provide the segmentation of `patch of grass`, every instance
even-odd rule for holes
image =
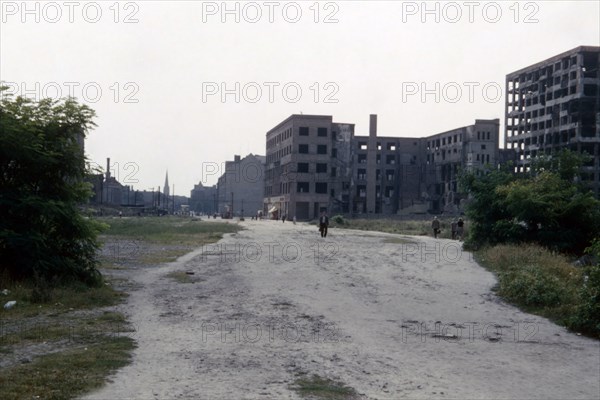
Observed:
[[[334,381],[330,379],[323,378],[315,374],[310,377],[300,377],[294,381],[294,384],[290,387],[297,392],[301,397],[313,399],[357,399],[358,396],[355,390],[339,382]]]
[[[400,234],[415,236],[432,236],[431,219],[423,220],[404,220],[368,219],[343,219],[337,218],[330,220],[330,227],[335,228],[339,228],[382,232]],[[451,220],[440,220],[441,224],[441,233],[437,237],[451,239]],[[465,233],[466,236],[466,228]]]
[[[30,399],[34,398],[53,399],[63,399],[76,397],[92,389],[100,387],[105,381],[106,376],[129,363],[131,350],[135,347],[134,341],[126,337],[113,338],[105,337],[97,343],[61,352],[42,356],[29,363],[6,369],[0,371],[0,398],[7,399]]]
[[[416,244],[415,242],[409,239],[405,238],[399,238],[393,237],[391,238],[387,238],[383,240],[384,243],[395,244]]]
[[[194,283],[194,281],[191,276],[182,271],[174,271],[176,272],[172,272],[167,275],[168,277],[173,279],[180,283]]]
[[[571,329],[600,338],[600,324],[595,328],[590,329],[585,327],[594,326],[587,321],[577,320],[578,311],[582,306],[582,302],[589,302],[589,298],[582,298],[586,287],[584,270],[571,265],[566,256],[550,251],[538,245],[526,244],[522,245],[499,245],[480,250],[476,253],[476,257],[480,264],[496,273],[499,282],[496,288],[498,295],[528,312],[543,316]]]
[[[217,241],[221,239],[223,233],[234,233],[242,229],[239,225],[232,223],[225,223],[202,221],[165,216],[163,217],[149,217],[127,218],[123,219],[117,218],[101,218],[100,220],[109,225],[109,229],[103,234],[113,236],[134,238],[147,241],[152,243],[171,244],[177,244],[189,246],[199,246]]]
[[[97,307],[104,307],[116,305],[123,301],[127,294],[113,289],[108,280],[105,284],[99,287],[88,287],[82,284],[80,285],[75,284],[55,287],[51,290],[49,301],[41,304],[31,300],[35,289],[35,284],[30,282],[14,283],[3,286],[0,289],[9,289],[9,295],[0,295],[0,302],[3,306],[8,300],[14,300],[18,303],[12,308],[6,311],[2,306],[0,309],[0,319],[17,319],[52,313],[65,312],[71,309],[91,309]]]

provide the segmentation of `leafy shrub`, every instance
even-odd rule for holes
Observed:
[[[347,223],[342,215],[336,215],[331,218],[331,219],[333,222],[339,225],[343,225]]]
[[[83,217],[77,206],[89,199],[89,184],[85,183],[86,170],[84,154],[79,144],[84,137],[87,129],[93,126],[94,111],[84,105],[79,105],[72,99],[57,101],[46,99],[36,102],[20,97],[0,96],[0,188],[0,258],[11,279],[22,280],[32,280],[36,276],[47,282],[62,281],[80,281],[90,285],[100,285],[101,277],[97,269],[96,253],[99,246],[97,239],[98,227],[94,222]],[[41,300],[47,296],[43,293],[39,293]],[[0,94],[4,95],[4,89],[0,87]]]

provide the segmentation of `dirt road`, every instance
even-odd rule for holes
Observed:
[[[375,399],[420,398],[457,399],[592,399],[600,397],[600,342],[574,335],[542,318],[526,314],[498,300],[491,291],[496,278],[480,267],[454,241],[335,229],[322,241],[315,226],[269,221],[245,221],[247,229],[185,256],[176,262],[155,268],[130,271],[130,278],[140,285],[124,308],[136,328],[137,349],[132,364],[119,372],[107,386],[87,399],[173,399],[178,398],[211,399],[294,399],[300,396],[290,388],[300,373],[338,380],[355,389],[360,398]],[[173,271],[189,271],[195,283],[181,283],[165,275]]]

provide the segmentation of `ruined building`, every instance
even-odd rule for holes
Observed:
[[[506,75],[505,132],[505,141],[508,149],[514,149],[517,155],[517,171],[526,171],[531,158],[541,154],[549,154],[557,150],[566,149],[593,156],[591,161],[583,167],[582,177],[599,196],[600,162],[599,146],[600,142],[600,76],[599,72],[600,58],[600,47],[581,46]]]
[[[250,154],[242,159],[239,155],[234,155],[234,160],[225,162],[224,166],[224,170],[217,183],[216,192],[217,212],[226,217],[242,216],[242,209],[244,216],[250,216],[254,215],[263,208],[264,170],[265,156]]]
[[[413,213],[442,212],[459,213],[462,209],[457,179],[460,170],[483,171],[486,164],[497,165],[502,155],[499,146],[499,120],[476,120],[475,124],[427,137],[413,138],[377,135],[377,115],[370,115],[368,136],[354,136],[354,124],[333,122],[332,116],[306,115],[292,115],[266,133],[266,152],[264,212],[276,217],[284,214],[304,221],[315,218],[325,209],[331,214],[344,213],[374,215],[387,215]]]

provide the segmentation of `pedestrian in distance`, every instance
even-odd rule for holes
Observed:
[[[458,221],[457,224],[457,239],[462,241],[463,240],[464,232],[464,221],[460,217]]]
[[[295,214],[293,217],[293,224],[295,225],[297,220]]]
[[[432,228],[434,236],[434,238],[437,238],[437,236],[440,232],[440,222],[437,217],[438,216],[435,216],[432,222]]]
[[[454,218],[451,224],[451,237],[454,241],[456,239],[457,235],[457,222]]]
[[[285,213],[283,216],[282,214],[282,223],[285,223],[286,217],[287,217]]]
[[[327,235],[328,227],[329,223],[329,219],[326,212],[324,211],[323,211],[319,220],[319,230],[321,234],[321,237],[325,238]]]

